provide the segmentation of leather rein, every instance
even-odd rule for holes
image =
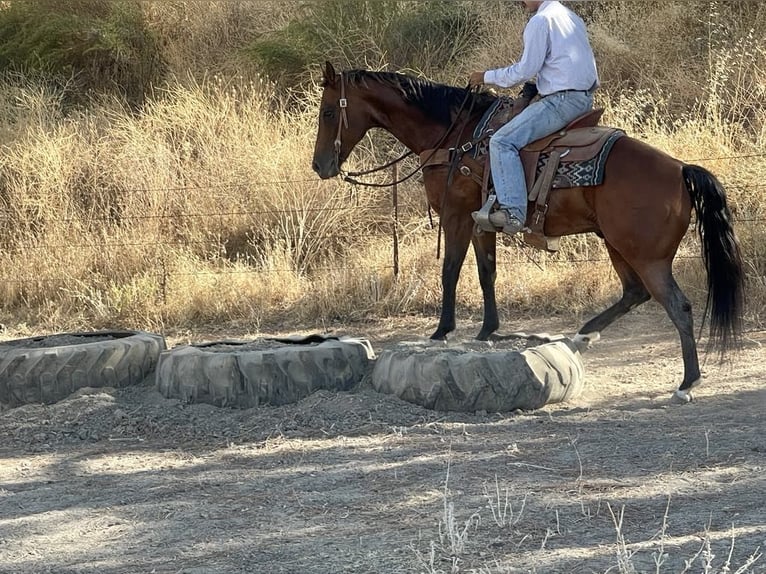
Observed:
[[[432,152],[420,165],[407,175],[395,181],[384,183],[372,183],[359,181],[353,178],[360,176],[367,175],[381,171],[400,162],[415,152],[409,150],[399,157],[381,166],[366,170],[353,172],[345,172],[339,169],[342,179],[347,182],[360,186],[379,188],[390,187],[406,181],[414,177],[429,160],[437,153],[451,131],[455,128],[473,90],[469,85],[466,89],[466,94],[455,117],[455,119],[436,144],[430,148]],[[348,117],[347,113],[348,103],[346,96],[345,76],[341,71],[340,76],[340,94],[339,103],[340,113],[334,147],[337,165],[340,166],[341,135],[344,128],[348,130]],[[464,125],[470,120],[470,112],[464,121]]]

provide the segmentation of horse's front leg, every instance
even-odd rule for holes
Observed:
[[[472,242],[477,263],[479,280],[482,290],[484,311],[482,328],[476,338],[484,342],[499,328],[499,322],[495,294],[496,270],[496,233],[483,233],[479,235],[472,234]]]
[[[444,231],[444,240],[445,244],[444,259],[442,269],[442,306],[440,320],[435,332],[431,335],[431,339],[443,340],[449,332],[454,331],[456,325],[455,316],[456,289],[460,273],[473,232],[473,222],[468,211],[460,214],[446,212],[442,218],[442,227]]]

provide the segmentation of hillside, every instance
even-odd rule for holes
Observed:
[[[328,58],[339,68],[394,69],[450,85],[465,85],[469,70],[505,65],[518,55],[525,14],[517,2],[366,0],[286,1],[204,0],[170,1],[96,0],[20,2],[10,0],[0,6],[0,147],[0,264],[0,320],[13,332],[121,326],[173,330],[225,323],[259,329],[288,324],[319,328],[375,315],[436,314],[440,303],[436,229],[431,227],[421,185],[417,182],[400,187],[397,220],[398,276],[394,272],[391,191],[352,188],[338,180],[320,182],[310,168],[320,90],[317,84],[321,65]],[[718,175],[727,188],[746,262],[748,285],[747,326],[762,325],[766,293],[766,201],[764,143],[766,132],[766,4],[756,1],[599,1],[570,3],[587,21],[603,79],[596,103],[606,109],[604,120],[682,160],[701,164]],[[566,238],[562,252],[554,256],[502,246],[497,300],[504,313],[589,314],[610,304],[620,287],[597,237]],[[700,313],[704,304],[704,283],[698,245],[691,237],[675,264],[677,277]],[[350,168],[371,167],[401,154],[401,148],[384,134],[371,134],[350,160]],[[478,316],[481,308],[480,290],[469,260],[459,287],[459,315]]]

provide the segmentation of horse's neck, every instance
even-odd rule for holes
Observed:
[[[376,118],[378,125],[390,133],[405,146],[417,154],[444,142],[446,133],[450,126],[445,126],[424,114],[423,111],[414,106],[408,104],[402,99],[387,99],[382,97],[376,104],[377,109],[381,111]]]
[[[407,115],[398,115],[395,119],[391,118],[390,124],[382,127],[388,131],[405,146],[417,154],[438,144],[445,134],[445,130],[449,128],[427,119],[423,117],[422,113],[411,113]]]

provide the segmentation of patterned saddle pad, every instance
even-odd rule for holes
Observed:
[[[552,188],[562,188],[596,186],[603,183],[606,164],[610,152],[615,142],[625,134],[621,131],[614,131],[604,143],[599,153],[590,159],[582,161],[567,161],[565,157],[560,162],[552,184]],[[535,178],[539,177],[550,157],[550,153],[541,153],[537,165]]]
[[[584,161],[576,161],[568,160],[566,156],[562,157],[552,185],[553,188],[581,187],[601,185],[603,183],[606,160],[614,144],[624,133],[620,131],[615,131],[605,141],[599,153]],[[507,97],[499,97],[488,109],[474,130],[473,139],[478,142],[471,151],[473,158],[479,161],[486,161],[485,169],[489,169],[489,137],[483,137],[490,129],[495,131],[510,120],[513,100]],[[535,179],[540,175],[550,157],[550,153],[541,152],[537,162]]]

